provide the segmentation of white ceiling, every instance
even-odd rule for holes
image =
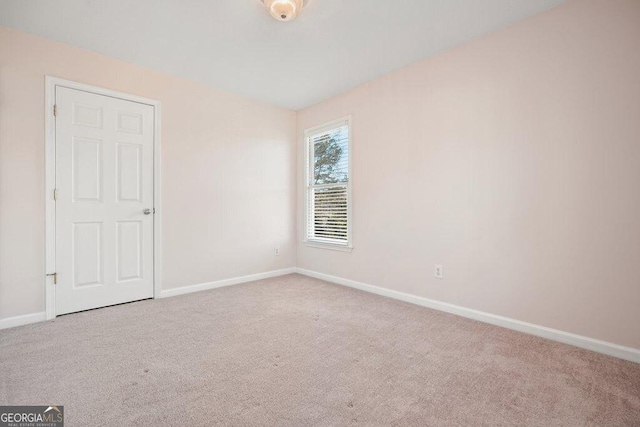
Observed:
[[[312,0],[295,21],[282,23],[272,19],[258,0],[0,0],[0,25],[12,27],[194,81],[295,110],[311,105],[419,60],[563,3],[566,0]]]

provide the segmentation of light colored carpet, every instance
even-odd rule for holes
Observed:
[[[54,321],[0,331],[0,404],[64,405],[68,426],[137,425],[286,425],[425,425],[640,426],[640,365],[612,358],[557,343],[297,275],[278,278],[167,299],[134,303],[60,317]]]

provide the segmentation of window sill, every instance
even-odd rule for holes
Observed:
[[[344,252],[352,252],[353,247],[349,245],[344,245],[327,243],[312,241],[303,241],[304,246],[320,249],[324,249],[337,251]]]

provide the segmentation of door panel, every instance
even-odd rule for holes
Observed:
[[[102,202],[103,177],[102,172],[103,157],[102,152],[103,144],[102,140],[94,139],[73,137],[72,158],[72,170],[73,200],[75,203],[82,202]]]
[[[103,129],[103,110],[101,107],[93,105],[84,105],[77,103],[73,103],[73,112],[72,123],[76,126],[82,126]]]
[[[118,280],[119,282],[138,279],[142,279],[142,263],[143,229],[142,221],[122,221],[117,223],[117,260]]]
[[[73,238],[72,242],[73,248],[72,260],[73,266],[73,288],[85,286],[103,285],[103,256],[104,252],[103,245],[103,222],[95,222],[93,223],[74,223],[72,230]]]
[[[117,143],[117,192],[118,202],[124,202],[129,201],[142,202],[141,196],[142,192],[141,186],[142,182],[141,171],[142,173],[142,154],[141,156],[142,147],[137,144],[133,144]]]
[[[153,215],[144,215],[145,208],[153,211],[153,106],[67,88],[56,87],[57,114],[56,119],[56,270],[58,274],[56,289],[56,314],[62,314],[153,297]]]

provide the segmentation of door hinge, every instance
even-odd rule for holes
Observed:
[[[54,104],[53,109],[53,115],[56,116],[57,116],[57,104]]]
[[[57,284],[57,273],[50,273],[52,274],[47,274],[48,277],[51,276],[53,277],[53,283],[54,285]]]
[[[53,197],[54,201],[57,201],[58,197],[58,191],[56,187],[53,191]]]

